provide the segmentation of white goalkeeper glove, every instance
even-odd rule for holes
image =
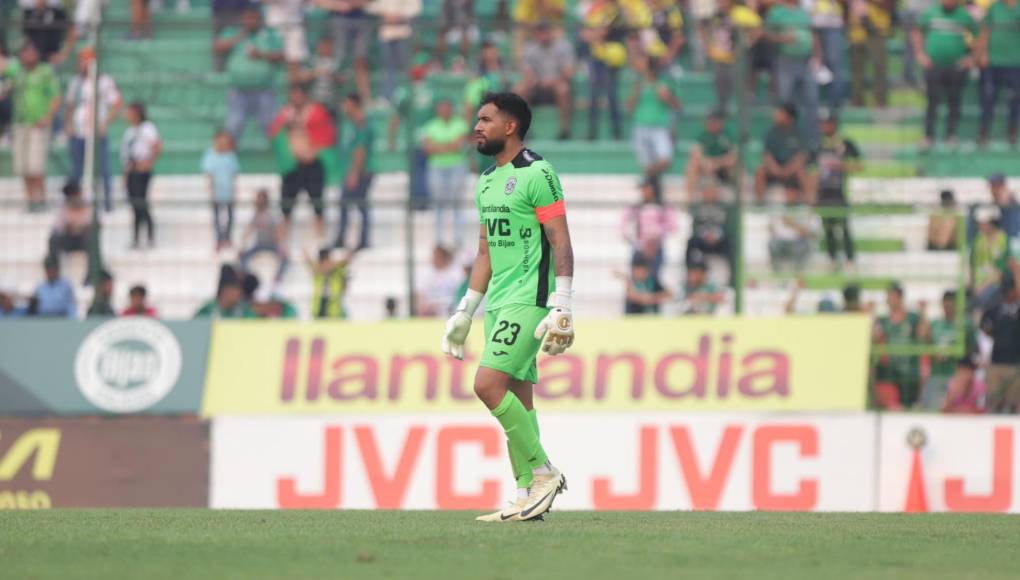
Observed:
[[[571,311],[572,277],[558,277],[556,279],[556,290],[549,298],[547,304],[550,308],[550,312],[537,327],[534,334],[535,338],[541,340],[544,334],[545,338],[542,350],[551,355],[557,355],[562,353],[572,345],[574,340],[574,331]]]
[[[461,300],[455,312],[446,323],[445,330],[441,345],[442,352],[463,361],[464,353],[464,345],[470,330],[472,319],[484,295],[474,290],[469,288],[466,294]]]

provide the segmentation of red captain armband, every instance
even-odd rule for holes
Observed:
[[[561,200],[545,206],[536,208],[535,211],[536,216],[540,224],[543,224],[557,217],[564,216],[566,212],[564,200]]]

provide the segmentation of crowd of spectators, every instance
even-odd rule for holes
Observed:
[[[953,190],[939,192],[940,206],[931,212],[927,229],[927,250],[932,252],[959,251],[959,241],[965,238],[969,267],[966,287],[945,290],[938,308],[930,309],[926,300],[910,296],[910,284],[896,281],[885,288],[885,304],[862,301],[862,289],[854,282],[844,288],[841,308],[835,298],[825,294],[817,303],[817,312],[867,312],[873,316],[872,404],[880,409],[959,413],[1020,413],[1020,273],[1020,205],[1002,173],[988,176],[988,202],[967,208],[958,208]],[[804,211],[802,223],[780,213],[778,218],[788,230],[778,240],[799,240],[794,232],[803,226],[807,246],[816,246],[820,229],[829,230],[824,218],[813,217]],[[786,305],[786,313],[795,314],[804,282],[800,277]],[[800,242],[788,242],[784,257],[796,256]],[[959,231],[962,215],[970,233]],[[770,246],[772,259],[778,257]],[[937,310],[941,315],[930,317]]]
[[[354,252],[370,246],[371,189],[378,167],[375,129],[369,113],[388,107],[393,111],[388,144],[395,150],[400,124],[410,122],[415,162],[410,172],[414,198],[435,211],[435,251],[415,293],[415,309],[423,315],[441,316],[455,300],[465,281],[459,258],[470,171],[479,167],[467,144],[474,106],[485,91],[513,87],[537,106],[556,107],[558,139],[574,138],[576,109],[587,107],[587,138],[623,140],[626,125],[641,176],[639,200],[622,218],[623,239],[632,247],[629,271],[624,272],[626,313],[654,313],[672,301],[685,313],[711,313],[726,300],[726,287],[732,285],[736,220],[731,203],[740,177],[733,101],[738,85],[748,86],[737,98],[757,101],[759,72],[769,72],[768,103],[775,105],[773,125],[763,137],[761,161],[750,174],[754,202],[767,211],[769,263],[777,276],[804,274],[819,244],[825,248],[834,271],[854,273],[856,257],[846,190],[848,176],[862,168],[863,150],[840,130],[839,111],[847,105],[884,108],[890,105],[890,39],[903,36],[904,83],[925,85],[924,149],[935,145],[942,106],[946,108],[944,139],[958,141],[964,88],[978,78],[981,112],[978,145],[989,143],[999,96],[1009,101],[1005,138],[1015,146],[1020,113],[1020,36],[1017,0],[983,3],[865,0],[597,0],[579,3],[574,15],[565,0],[498,1],[497,23],[480,23],[473,0],[441,0],[434,47],[418,46],[414,28],[425,6],[420,0],[213,0],[214,66],[227,80],[226,117],[198,167],[209,179],[216,253],[237,246],[238,264],[223,269],[214,297],[200,312],[212,316],[286,316],[294,307],[278,295],[289,265],[291,216],[302,192],[310,199],[318,237],[325,242],[329,176],[335,172],[340,186],[338,230],[306,264],[314,283],[311,310],[317,317],[344,317],[343,297]],[[15,55],[0,54],[0,70],[11,83],[14,166],[31,212],[44,208],[46,164],[56,123],[66,134],[70,172],[48,245],[46,280],[31,297],[0,296],[0,313],[74,316],[74,285],[59,277],[61,254],[86,251],[93,223],[81,194],[89,107],[96,104],[96,144],[105,209],[112,210],[115,168],[106,164],[110,125],[121,115],[129,122],[120,142],[120,171],[134,217],[133,247],[156,244],[156,231],[149,190],[164,144],[143,103],[125,103],[114,78],[102,73],[95,88],[85,80],[96,55],[76,42],[89,20],[86,8],[71,14],[50,0],[19,0],[24,42]],[[927,321],[923,308],[911,310],[899,285],[888,289],[888,315],[879,319],[874,338],[882,344],[948,344],[959,315],[993,339],[992,368],[973,356],[958,361],[891,355],[877,364],[876,398],[885,406],[933,408],[952,399],[964,408],[978,399],[957,383],[986,377],[989,409],[1000,410],[1019,403],[995,390],[1012,380],[1008,331],[1011,306],[1016,300],[1014,245],[1020,230],[1020,210],[1001,176],[992,176],[993,203],[976,211],[968,240],[973,277],[962,314],[945,310],[942,321]],[[683,251],[682,275],[676,290],[663,286],[664,242],[678,229],[676,210],[666,203],[663,177],[672,171],[684,88],[679,58],[687,51],[693,67],[712,73],[717,100],[689,153],[684,173],[691,230]],[[278,165],[281,188],[256,194],[256,212],[238,240],[234,235],[235,202],[245,146],[263,137],[269,139]],[[960,249],[954,193],[945,191],[929,222],[927,246],[934,252]],[[438,70],[465,74],[462,102],[432,95],[427,78]],[[92,316],[113,314],[113,275],[104,271],[94,282]],[[152,4],[133,0],[131,40],[153,38]],[[276,273],[260,293],[248,270],[257,254],[270,254],[277,262]],[[131,312],[150,313],[142,286],[131,290]],[[63,88],[55,70],[74,54],[76,67]],[[307,27],[306,13],[324,10],[327,25],[319,31]],[[513,20],[512,43],[507,51],[498,36]],[[357,236],[348,232],[353,212],[360,214]],[[371,62],[379,62],[379,83],[373,86]],[[565,27],[571,17],[580,23],[576,34]],[[626,71],[635,82],[620,87]],[[859,299],[849,292],[847,310]],[[286,85],[286,103],[276,100]]]

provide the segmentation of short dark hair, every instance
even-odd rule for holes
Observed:
[[[957,294],[956,290],[951,289],[944,292],[942,299],[945,300],[951,300],[955,301]]]
[[[704,256],[696,256],[689,260],[686,265],[688,271],[699,271],[707,272],[708,266],[707,262]]]
[[[860,287],[856,285],[852,284],[846,286],[843,290],[843,297],[845,303],[857,303],[860,299]]]
[[[75,181],[68,181],[62,188],[62,192],[65,197],[68,197],[76,195],[79,195],[83,192],[79,183]]]
[[[631,264],[631,268],[642,268],[651,269],[651,261],[643,256],[635,256],[632,260]]]
[[[963,367],[968,368],[974,370],[980,367],[980,356],[976,353],[971,352],[967,354],[961,358],[957,361],[957,367]]]
[[[129,104],[129,108],[134,110],[138,116],[140,121],[143,122],[148,121],[146,108],[145,104],[140,101],[135,101]]]
[[[362,104],[362,100],[359,94],[354,92],[352,92],[345,95],[344,99],[351,102],[356,105],[360,107]]]
[[[792,120],[796,120],[798,116],[798,113],[796,105],[792,103],[785,103],[778,108],[786,113]]]
[[[887,287],[887,291],[891,291],[897,294],[898,296],[903,297],[904,295],[904,290],[902,286],[899,282],[893,282]]]
[[[520,139],[524,139],[529,131],[532,119],[532,112],[527,102],[518,94],[511,92],[489,92],[483,96],[480,105],[492,104],[499,110],[507,114],[516,120],[518,125],[517,133]]]
[[[129,295],[132,296],[139,295],[144,299],[147,295],[147,288],[143,285],[134,285],[129,291]]]

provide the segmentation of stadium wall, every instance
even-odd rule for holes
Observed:
[[[0,508],[139,506],[207,506],[218,508],[429,509],[494,509],[512,493],[503,435],[470,393],[471,360],[461,364],[435,354],[435,321],[399,322],[378,325],[246,322],[163,322],[120,318],[102,323],[47,322],[4,323],[0,334]],[[685,319],[683,325],[653,319],[580,323],[578,348],[565,356],[541,359],[543,381],[536,389],[544,442],[570,479],[570,490],[557,502],[557,509],[1020,512],[1020,418],[864,413],[867,388],[868,318],[805,317],[782,322],[768,319]]]
[[[953,417],[867,413],[825,414],[743,414],[601,413],[597,414],[541,414],[542,441],[568,478],[569,490],[557,500],[556,509],[601,510],[851,511],[931,511],[1020,512],[1020,461],[1016,453],[1020,419],[1009,417]],[[354,509],[496,509],[513,493],[502,433],[492,420],[454,415],[399,416],[370,415],[326,417],[224,417],[213,420],[210,505],[215,508]]]

